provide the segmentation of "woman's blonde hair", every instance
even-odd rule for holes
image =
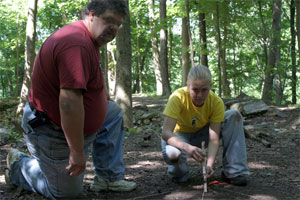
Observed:
[[[211,85],[212,83],[212,78],[211,73],[207,66],[199,65],[198,66],[192,67],[189,72],[188,75],[187,79],[187,83],[188,83],[193,80],[203,80],[208,81]]]

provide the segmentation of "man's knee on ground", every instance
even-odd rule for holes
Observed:
[[[59,199],[63,198],[64,199],[71,199],[75,198],[79,196],[83,190],[83,185],[81,184],[77,184],[77,185],[70,183],[69,183],[67,187],[62,188],[58,189],[58,191],[57,192],[53,192],[54,197]]]

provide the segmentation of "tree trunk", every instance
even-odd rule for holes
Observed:
[[[132,104],[131,83],[132,78],[131,69],[131,64],[132,53],[131,44],[130,21],[129,10],[127,10],[127,14],[124,18],[123,26],[119,30],[118,34],[116,38],[117,52],[117,56],[116,79],[116,101],[120,106],[123,112],[124,126],[128,128],[133,127]],[[127,5],[128,7],[128,0],[124,0]]]
[[[201,55],[200,60],[201,65],[207,66],[208,68],[208,53],[207,44],[206,27],[206,23],[205,14],[199,12],[199,21],[200,39],[201,50],[200,55]]]
[[[3,73],[4,75],[3,71],[0,70],[1,74],[0,72],[0,77],[2,89],[2,97],[5,97],[5,86],[6,88],[3,78]]]
[[[10,96],[14,96],[14,91],[12,77],[11,73],[8,71],[6,71],[8,83]]]
[[[297,103],[297,78],[296,74],[297,70],[296,61],[296,48],[295,50],[296,45],[296,41],[295,22],[295,1],[293,0],[291,0],[290,7],[290,21],[291,39],[291,51],[292,69],[292,103],[295,104]]]
[[[219,15],[219,2],[216,2],[216,24],[217,38],[218,54],[218,75],[219,83],[218,81],[219,89],[219,94],[220,98],[222,94],[222,85],[221,68],[221,52],[222,48],[221,39],[220,27],[219,20],[220,22]]]
[[[20,97],[20,102],[17,109],[17,115],[22,115],[24,106],[27,100],[31,82],[31,75],[35,58],[35,50],[36,28],[36,22],[37,8],[37,4],[38,0],[29,0],[28,3],[28,11],[27,20],[26,31],[25,52],[25,56],[24,54],[25,59],[24,74],[22,87]]]
[[[234,71],[235,71],[232,78],[233,90],[234,94],[232,95],[237,96],[238,96],[238,79],[236,74],[237,74],[240,68],[240,66],[237,66],[236,63],[236,40],[237,36],[235,35],[234,34],[232,39],[233,41],[232,52],[233,50],[233,57],[232,62],[233,66],[236,66]]]
[[[142,78],[141,63],[141,59],[140,42],[140,37],[139,26],[138,19],[136,20],[137,32],[138,30],[137,37],[137,75],[138,73],[136,80],[136,89],[137,87],[136,91],[139,93],[142,93]]]
[[[18,96],[20,91],[19,86],[20,86],[19,81],[20,78],[19,73],[19,60],[20,50],[19,52],[20,44],[19,46],[20,42],[21,35],[20,20],[20,15],[19,13],[17,18],[18,30],[18,34],[16,48],[16,57],[15,74],[15,79],[16,83],[15,92],[14,96]]]
[[[221,61],[222,75],[223,93],[224,97],[230,97],[230,91],[229,82],[227,76],[227,69],[226,56],[227,32],[227,26],[225,23],[224,28],[224,36],[222,44],[221,57]]]
[[[101,68],[103,72],[104,77],[107,91],[109,91],[109,87],[108,74],[108,60],[107,45],[105,45],[100,48],[101,55],[103,59],[101,59]]]
[[[107,64],[108,64],[107,68],[109,92],[109,94],[114,94],[115,96],[116,90],[116,62],[117,62],[115,54],[115,49],[109,42],[106,46],[107,54]]]
[[[160,61],[159,57],[158,42],[156,36],[155,27],[154,16],[154,0],[148,0],[149,4],[149,16],[151,32],[153,36],[152,37],[152,50],[154,65],[155,69],[156,85],[156,91],[157,95],[162,95],[163,91],[162,79],[161,72]]]
[[[191,0],[186,0],[186,10],[187,22],[188,36],[189,40],[190,54],[190,59],[192,67],[194,67],[195,66],[194,61],[194,52],[193,47],[192,36],[190,28],[190,15],[189,17],[190,11],[190,5],[189,1]]]
[[[267,102],[272,102],[273,98],[273,82],[275,75],[275,69],[279,69],[280,54],[280,40],[281,18],[281,0],[274,0],[273,5],[272,23],[271,34],[272,32],[271,42],[269,48],[268,65],[266,66],[265,75],[264,86],[263,84],[262,100],[266,101]],[[276,103],[279,103],[280,100],[282,95],[282,91],[281,86],[280,77],[277,77],[276,80],[275,87],[277,95],[281,95],[276,97]],[[279,74],[279,70],[277,71]]]
[[[169,49],[168,64],[168,76],[170,79],[171,75],[171,68],[172,64],[173,52],[173,36],[172,29],[170,26],[169,31]]]
[[[188,27],[189,29],[188,22],[189,24],[188,17],[186,16],[182,18],[182,86],[185,86],[187,81],[187,78],[190,67],[190,62],[189,45],[189,38]]]
[[[140,72],[139,76],[140,84],[140,93],[143,93],[143,88],[142,84],[143,82],[142,75],[143,69],[144,71],[145,61],[147,56],[145,55],[143,56],[142,57],[140,67]],[[150,46],[147,45],[145,52],[147,52],[149,50]]]
[[[297,12],[296,19],[296,26],[297,36],[298,44],[298,48],[299,58],[300,56],[300,1],[296,1],[296,14]],[[300,65],[299,63],[298,67]]]
[[[261,22],[261,26],[263,31],[263,45],[265,60],[265,66],[267,66],[268,56],[267,41],[267,36],[266,27],[263,16],[262,11],[261,0],[258,1],[259,7],[259,14]]]
[[[160,37],[160,57],[161,75],[162,79],[163,89],[162,95],[164,96],[168,96],[172,93],[171,92],[168,73],[168,59],[167,42],[167,38],[166,13],[166,0],[160,0],[160,20],[161,24]]]

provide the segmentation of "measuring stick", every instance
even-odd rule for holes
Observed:
[[[202,169],[203,173],[204,185],[203,183],[204,187],[204,192],[207,192],[207,180],[206,165],[206,156],[202,163]],[[205,141],[202,141],[202,151],[205,152]]]

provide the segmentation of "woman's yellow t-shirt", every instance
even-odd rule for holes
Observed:
[[[224,121],[224,105],[222,99],[214,93],[210,91],[208,96],[203,105],[204,106],[198,107],[194,106],[187,87],[182,87],[173,92],[169,99],[167,104],[164,110],[163,114],[169,117],[176,119],[177,123],[175,127],[174,132],[187,133],[195,132],[202,128],[210,122],[220,122]]]

